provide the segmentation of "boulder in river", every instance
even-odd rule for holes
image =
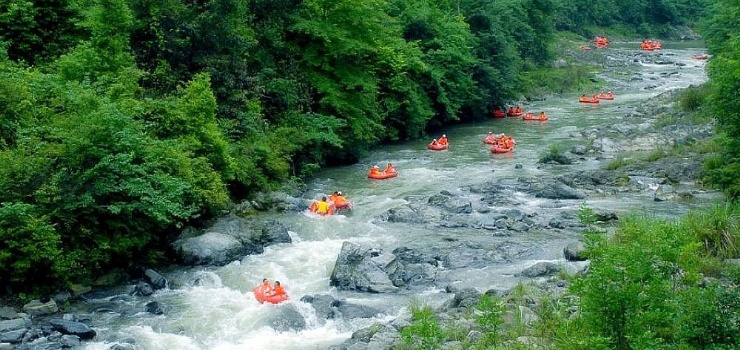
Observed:
[[[233,215],[229,215],[220,219],[212,226],[202,232],[184,231],[180,238],[172,244],[175,249],[186,263],[193,265],[225,265],[246,255],[263,253],[265,246],[280,243],[290,243],[291,239],[286,227],[278,222],[271,220],[249,220]]]
[[[385,253],[379,250],[365,247],[348,242],[344,242],[338,257],[336,261],[335,266],[330,278],[330,285],[346,290],[354,290],[378,293],[386,292],[390,292],[398,290],[389,277],[389,275],[399,268],[399,263],[394,255]]]

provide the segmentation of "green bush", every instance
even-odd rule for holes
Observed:
[[[544,163],[554,162],[560,164],[571,164],[572,161],[566,156],[563,153],[560,146],[556,145],[552,145],[549,149],[548,153],[545,154],[540,157],[539,162]]]
[[[689,112],[695,112],[700,110],[702,106],[706,103],[709,93],[710,89],[703,85],[698,87],[692,86],[682,91],[681,95],[679,97],[679,104],[682,111]]]
[[[81,273],[69,263],[69,258],[63,252],[61,248],[61,237],[46,217],[39,215],[39,209],[31,205],[18,203],[2,203],[0,207],[0,283],[9,287],[15,285],[31,285],[40,287],[33,293],[45,293],[54,292],[56,288],[64,287],[64,282]]]
[[[722,205],[716,205],[707,211],[689,213],[683,221],[686,232],[694,237],[697,241],[701,243],[706,253],[712,256],[722,259],[729,259],[740,258],[740,214],[736,205],[726,204]]]
[[[484,333],[483,340],[482,338],[480,346],[498,346],[501,342],[501,328],[504,323],[503,317],[506,311],[505,306],[501,298],[489,296],[484,294],[480,299],[476,309],[478,312],[475,318],[476,323]]]
[[[400,335],[404,345],[403,349],[423,349],[428,350],[439,349],[442,342],[445,339],[443,331],[439,324],[439,320],[430,306],[411,305],[412,317],[411,324],[400,330]]]

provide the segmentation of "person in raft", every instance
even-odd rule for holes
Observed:
[[[265,295],[271,295],[273,292],[273,286],[272,286],[267,278],[264,278],[262,284],[259,286],[257,291]]]
[[[384,173],[388,174],[397,172],[393,164],[389,162],[386,167],[384,171]]]
[[[438,140],[435,138],[430,144],[430,146],[438,146],[439,144]]]
[[[446,136],[446,134],[443,134],[441,138],[439,140],[439,144],[442,145],[448,145],[448,140]]]
[[[507,114],[512,115],[515,113],[514,109],[513,107],[509,107],[508,112],[507,110]]]
[[[286,297],[287,299],[287,295],[284,289],[284,288],[279,281],[275,281],[275,285],[273,290],[271,294],[273,296],[282,296],[284,300]]]
[[[345,209],[349,209],[351,206],[351,204],[346,198],[341,191],[336,191],[332,196],[331,200],[333,203],[334,207],[338,210]]]
[[[339,192],[340,191],[336,191],[334,192],[328,196],[328,200],[333,203],[337,197]]]
[[[484,138],[484,142],[487,143],[491,143],[495,142],[496,138],[493,134],[493,133],[489,131],[487,136]]]
[[[516,106],[515,113],[517,114],[521,114],[522,112],[522,110],[520,106]]]
[[[320,201],[316,204],[316,213],[320,214],[321,215],[325,215],[329,212],[330,206],[330,205],[327,201],[327,197],[323,196]]]
[[[374,165],[370,170],[370,174],[373,175],[380,175],[382,174],[380,170],[378,165]]]
[[[548,119],[548,118],[545,113],[544,111],[541,111],[540,115],[539,113],[539,118],[542,119]]]

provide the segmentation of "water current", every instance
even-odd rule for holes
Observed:
[[[389,250],[399,247],[423,244],[426,238],[438,233],[423,225],[396,224],[375,220],[389,208],[404,204],[410,196],[430,196],[443,190],[455,193],[470,185],[523,175],[532,176],[559,171],[557,167],[538,167],[537,160],[554,144],[567,148],[584,141],[572,137],[578,131],[610,123],[614,115],[627,115],[644,101],[663,92],[705,82],[704,61],[693,60],[691,56],[703,52],[699,46],[666,43],[660,54],[677,64],[633,63],[646,53],[637,52],[638,43],[629,43],[606,49],[629,58],[632,63],[616,74],[605,75],[605,90],[613,91],[617,98],[595,106],[578,104],[580,94],[549,96],[540,101],[520,102],[524,110],[543,111],[551,118],[546,122],[526,122],[516,118],[491,119],[484,122],[451,127],[444,130],[452,145],[447,151],[435,152],[426,149],[427,140],[397,144],[378,148],[354,165],[325,169],[309,182],[308,200],[341,189],[354,204],[353,214],[319,218],[303,213],[274,214],[274,218],[288,225],[293,243],[268,246],[263,254],[251,256],[222,267],[185,268],[170,272],[169,278],[185,281],[183,286],[158,291],[150,298],[129,299],[121,310],[144,310],[143,304],[154,299],[166,307],[164,315],[116,310],[95,313],[91,324],[98,333],[97,340],[83,344],[86,350],[104,350],[119,342],[134,343],[137,349],[199,350],[210,349],[324,349],[348,339],[354,331],[379,321],[386,322],[406,313],[412,301],[437,305],[451,296],[433,288],[412,293],[378,294],[339,291],[329,285],[329,278],[343,242],[348,241]],[[520,280],[514,273],[538,261],[563,262],[562,249],[569,237],[531,233],[506,238],[531,248],[516,261],[480,269],[461,269],[450,274],[450,285],[475,287],[481,291],[509,288]],[[528,212],[553,210],[585,204],[618,212],[638,211],[671,217],[685,212],[692,204],[669,202],[654,202],[648,193],[557,202],[522,196],[520,210]],[[383,310],[377,318],[323,320],[316,316],[311,306],[298,300],[302,295],[325,294]],[[281,281],[293,299],[281,305],[260,304],[252,297],[251,290],[264,277]],[[481,141],[489,131],[514,135],[518,145],[513,153],[501,155],[491,153]],[[268,321],[281,315],[281,308],[292,307],[306,320],[306,328],[299,331],[273,329]],[[387,161],[394,163],[401,174],[396,178],[382,181],[366,179],[367,168],[376,164],[383,167]],[[605,160],[591,159],[569,166],[590,169],[603,168]],[[94,310],[98,300],[91,299],[76,306],[83,310]],[[610,53],[592,53],[598,60],[610,60]],[[481,235],[463,230],[458,234]]]

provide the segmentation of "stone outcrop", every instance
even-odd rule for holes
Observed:
[[[270,220],[250,220],[233,215],[229,215],[218,220],[215,224],[201,232],[195,232],[191,230],[186,230],[177,241],[173,242],[173,248],[177,251],[184,262],[191,265],[224,265],[250,254],[261,254],[266,246],[279,243],[290,243],[291,239],[286,227],[278,222]]]

